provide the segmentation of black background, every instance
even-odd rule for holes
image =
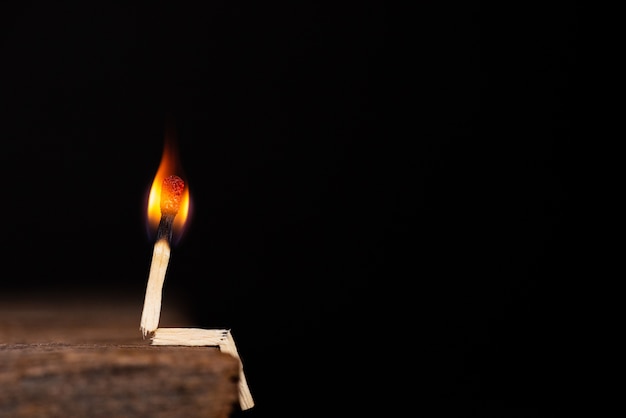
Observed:
[[[488,7],[475,2],[453,2],[396,10],[382,2],[304,2],[212,2],[201,7],[180,2],[124,4],[34,2],[17,6],[2,6],[0,104],[3,245],[0,291],[27,290],[43,292],[96,288],[135,295],[141,305],[152,249],[144,224],[145,196],[161,159],[166,114],[174,116],[181,158],[194,204],[191,225],[173,252],[164,289],[164,305],[175,296],[186,303],[197,326],[231,328],[246,368],[246,376],[257,405],[241,416],[303,417],[349,416],[386,411],[386,416],[420,415],[557,416],[567,397],[565,387],[572,374],[565,348],[569,329],[568,275],[580,268],[572,254],[575,198],[570,187],[576,176],[572,137],[578,132],[578,12],[571,3]]]

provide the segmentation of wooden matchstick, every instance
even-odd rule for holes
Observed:
[[[158,228],[147,285],[140,327],[142,334],[144,338],[158,328],[161,308],[162,294],[162,289],[170,258],[170,248],[173,231],[173,221],[179,210],[185,183],[179,176],[171,175],[163,180],[160,203],[161,217]]]
[[[254,407],[254,402],[245,377],[243,369],[243,365],[230,330],[220,329],[178,328],[159,328],[155,330],[152,339],[152,345],[162,346],[167,345],[192,346],[218,346],[222,352],[228,353],[239,360],[239,380],[238,384],[239,400],[241,410],[246,410]]]

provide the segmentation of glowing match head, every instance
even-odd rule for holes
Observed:
[[[175,215],[178,213],[183,195],[185,185],[183,180],[179,177],[175,175],[170,175],[163,180],[160,205],[161,211],[163,215]]]

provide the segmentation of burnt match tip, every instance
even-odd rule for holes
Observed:
[[[165,215],[176,215],[179,210],[185,185],[183,180],[179,177],[175,175],[170,175],[163,180],[160,205],[162,214]]]

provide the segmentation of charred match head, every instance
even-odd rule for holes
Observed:
[[[175,216],[179,210],[185,185],[184,181],[179,177],[175,175],[170,175],[163,180],[160,205],[162,215],[168,215]]]

